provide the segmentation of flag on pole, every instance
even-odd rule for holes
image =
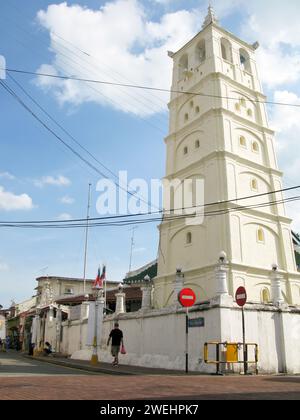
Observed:
[[[103,281],[100,269],[100,267],[99,265],[98,272],[95,282],[93,283],[93,287],[95,287],[102,288],[103,286]]]
[[[107,266],[103,265],[101,277],[102,284],[103,286],[103,281],[106,280],[106,267]]]

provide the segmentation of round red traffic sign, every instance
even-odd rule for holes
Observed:
[[[180,303],[183,307],[191,307],[195,304],[196,300],[196,296],[194,291],[192,289],[188,288],[185,288],[181,290],[178,295],[178,299]]]
[[[236,292],[236,294],[235,296],[237,304],[242,307],[246,304],[247,300],[247,293],[245,288],[243,287],[239,287]]]

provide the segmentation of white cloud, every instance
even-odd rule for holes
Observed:
[[[73,217],[69,214],[67,213],[63,213],[58,216],[58,220],[65,221],[71,220],[72,218]]]
[[[30,196],[26,194],[16,195],[14,193],[6,191],[4,189],[1,185],[0,188],[0,210],[8,211],[23,210],[30,210],[34,207],[33,204],[32,200]]]
[[[8,264],[5,263],[0,261],[0,271],[8,271],[9,269],[9,268]]]
[[[287,83],[292,83],[297,82],[300,78],[300,51],[299,0],[291,0],[287,3],[280,0],[272,0],[267,1],[255,0],[248,2],[244,0],[215,0],[214,3],[217,13],[221,18],[233,13],[242,12],[244,16],[241,20],[240,32],[240,36],[250,42],[258,40],[261,46],[257,53],[257,58],[259,66],[259,70],[263,83],[272,88],[281,86]]]
[[[167,55],[168,50],[176,50],[191,38],[200,28],[202,19],[199,12],[183,10],[163,15],[159,22],[153,22],[147,19],[140,3],[136,0],[118,0],[105,3],[100,10],[93,10],[76,5],[68,6],[66,2],[48,6],[47,10],[38,12],[38,22],[49,31],[51,40],[51,49],[55,56],[52,64],[43,65],[39,70],[48,71],[54,74],[59,73],[116,82],[134,83],[140,85],[168,87],[171,81],[171,70],[172,62]],[[95,85],[89,86],[80,82],[59,80],[39,77],[36,82],[43,88],[52,88],[59,102],[78,105],[87,102],[93,102],[114,107],[119,110],[145,116],[165,110],[168,95],[149,92],[102,85]],[[81,53],[70,44],[64,44],[69,50],[73,50],[76,56],[61,46],[63,41],[55,36],[55,33],[77,46],[80,50],[89,53],[90,57]],[[66,56],[70,56],[70,60]]]
[[[66,2],[59,4],[53,4],[38,13],[38,22],[49,31],[54,58],[52,63],[41,65],[40,71],[53,74],[76,75],[80,77],[99,79],[109,81],[142,84],[152,87],[170,87],[171,69],[172,62],[166,55],[167,50],[176,50],[199,31],[206,11],[207,3],[201,0],[198,9],[182,10],[162,15],[160,21],[152,21],[148,19],[141,3],[137,0],[116,0],[106,2],[102,8],[94,10],[76,5],[69,6]],[[300,78],[300,58],[299,0],[289,0],[288,6],[280,0],[272,0],[272,8],[269,1],[254,0],[250,3],[243,0],[215,0],[214,5],[217,14],[221,19],[233,13],[241,13],[240,36],[251,42],[258,39],[261,45],[257,53],[257,57],[262,80],[267,86],[272,88],[281,86],[287,83],[296,83]],[[150,92],[103,85],[89,85],[79,82],[39,77],[36,82],[44,89],[51,89],[60,104],[68,103],[77,106],[86,102],[93,102],[114,107],[119,110],[145,116],[164,110],[168,95]],[[153,4],[158,3],[166,5],[172,3],[168,0],[153,0]],[[65,43],[56,34],[72,43]],[[88,52],[89,56],[78,51]]]
[[[300,45],[299,14],[299,0],[289,0],[287,3],[280,0],[263,1],[259,0],[253,0],[250,2],[244,2],[240,0],[250,15],[250,18],[248,28],[244,26],[246,32],[253,35],[254,34],[266,45],[273,46],[282,43],[298,46]]]
[[[4,172],[0,173],[0,178],[6,179],[9,180],[15,180],[15,176],[8,172]]]
[[[262,46],[257,53],[257,62],[261,79],[267,87],[272,88],[296,82],[300,79],[300,54],[296,53],[287,53],[281,45],[276,45],[278,46],[264,48]]]
[[[64,176],[60,175],[56,177],[52,176],[45,176],[38,180],[36,180],[34,181],[34,185],[41,188],[47,185],[54,186],[62,187],[66,187],[71,185],[71,181],[67,178]]]
[[[278,102],[287,104],[298,105],[294,107],[290,106],[275,106],[272,115],[272,122],[277,132],[281,132],[288,129],[292,129],[296,128],[300,129],[300,98],[296,93],[285,90],[280,92],[279,90],[274,92],[274,102]]]
[[[280,168],[284,173],[284,186],[289,187],[299,185],[300,162],[299,151],[300,125],[300,108],[296,107],[295,108],[286,106],[275,106],[271,115],[271,126],[275,128],[276,132],[277,154]],[[293,223],[292,226],[295,231],[300,232],[300,202],[286,203],[287,215],[293,219]],[[293,92],[285,91],[276,91],[274,95],[274,101],[278,102],[296,104],[300,105],[300,97]],[[299,192],[296,190],[287,194],[288,197],[299,195]]]
[[[62,197],[60,201],[61,201],[61,203],[70,205],[74,203],[75,201],[75,199],[71,197],[66,195],[67,196]]]

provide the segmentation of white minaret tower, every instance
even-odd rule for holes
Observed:
[[[174,62],[172,92],[170,103],[170,123],[169,134],[165,140],[167,149],[166,178],[170,183],[175,180],[198,179],[204,181],[204,203],[227,202],[207,207],[205,211],[212,212],[239,207],[238,211],[226,212],[220,215],[207,215],[201,225],[187,226],[184,219],[163,221],[160,227],[160,246],[154,299],[157,308],[173,304],[176,268],[181,267],[184,274],[184,284],[193,288],[200,301],[217,296],[218,282],[216,274],[220,252],[225,251],[227,258],[227,290],[233,297],[237,286],[246,285],[250,301],[267,303],[271,298],[272,266],[276,263],[281,280],[282,299],[288,304],[300,304],[300,277],[296,267],[290,228],[291,220],[286,217],[284,205],[271,203],[284,197],[281,192],[245,200],[236,200],[240,198],[282,190],[282,173],[278,169],[274,144],[274,132],[269,128],[262,89],[258,74],[255,56],[258,43],[250,45],[219,26],[213,10],[210,6],[201,31],[176,53],[168,53]],[[170,207],[176,209],[174,198],[171,194]],[[258,206],[243,209],[243,206]]]

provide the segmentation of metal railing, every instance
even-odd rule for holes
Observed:
[[[255,343],[245,343],[245,349],[243,349],[244,359],[239,361],[239,350],[244,347],[242,343],[220,342],[208,342],[204,344],[204,362],[207,364],[216,364],[216,375],[222,375],[221,368],[220,370],[221,365],[232,364],[244,364],[244,374],[247,375],[248,373],[248,364],[255,364],[255,373],[258,374],[258,360],[259,354],[258,345]],[[215,346],[215,360],[209,360],[209,346]],[[254,360],[248,360],[249,347],[254,347]],[[225,360],[222,360],[221,355],[222,350],[225,355]]]

